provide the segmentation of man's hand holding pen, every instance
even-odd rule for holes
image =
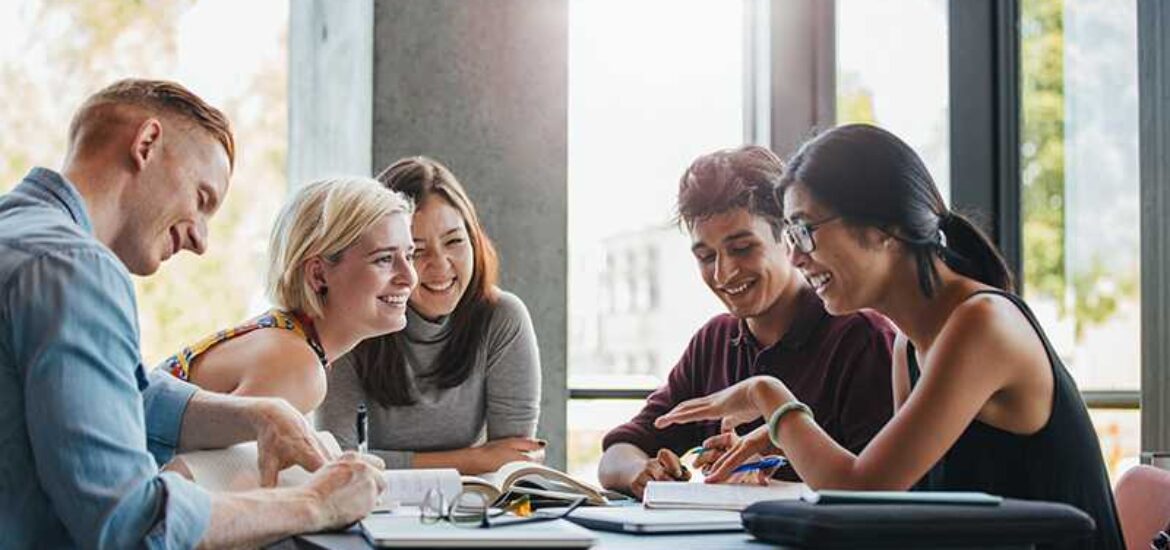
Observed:
[[[656,456],[647,459],[641,471],[630,484],[630,490],[636,498],[642,499],[646,485],[650,481],[690,481],[691,473],[678,456],[671,449],[664,448],[659,450]]]

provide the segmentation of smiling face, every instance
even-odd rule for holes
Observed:
[[[324,262],[322,278],[328,291],[323,304],[323,317],[331,323],[343,325],[353,334],[359,335],[362,339],[401,330],[406,326],[405,310],[410,294],[418,280],[411,259],[413,249],[408,215],[403,212],[384,216],[366,230],[356,242],[345,250],[335,263]]]
[[[735,316],[750,321],[754,318],[767,315],[779,302],[785,290],[791,286],[795,274],[786,256],[786,246],[781,239],[775,238],[767,221],[743,208],[737,208],[696,221],[690,231],[693,253],[705,283]]]
[[[471,244],[466,223],[458,210],[438,195],[431,195],[423,200],[412,217],[412,232],[416,249],[415,266],[419,275],[419,284],[411,297],[410,304],[422,316],[429,319],[435,319],[452,313],[470,284],[474,269],[474,251]]]
[[[123,198],[125,206],[124,223],[109,245],[133,274],[150,276],[165,261],[184,249],[200,255],[207,249],[208,221],[218,209],[228,189],[231,170],[228,156],[222,145],[208,134],[200,131],[176,132],[174,124],[160,124],[157,148],[146,159]]]
[[[812,235],[815,248],[810,254],[793,248],[790,261],[814,288],[829,313],[837,315],[875,306],[884,292],[884,283],[894,267],[897,241],[876,228],[852,228],[841,219],[817,226]],[[783,197],[784,217],[787,222],[813,224],[833,218],[836,214],[815,199],[803,184],[797,183],[787,188]]]

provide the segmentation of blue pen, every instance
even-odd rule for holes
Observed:
[[[780,467],[786,464],[787,460],[783,457],[775,456],[771,456],[756,462],[746,463],[734,468],[731,473],[733,474],[738,473]]]
[[[685,452],[683,456],[694,453],[696,456],[700,456],[708,450],[701,446],[696,447],[692,448]]]

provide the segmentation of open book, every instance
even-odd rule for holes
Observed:
[[[257,447],[255,442],[247,442],[221,449],[200,451],[182,454],[176,457],[175,461],[185,467],[196,484],[213,491],[234,492],[260,488]],[[388,510],[400,505],[420,505],[429,489],[439,490],[450,503],[463,488],[458,471],[453,469],[419,469],[415,470],[386,470],[382,474],[388,485],[375,510]],[[303,485],[309,481],[311,474],[299,466],[294,466],[279,472],[277,487],[289,487]],[[341,450],[334,436],[328,432],[317,432],[318,437],[331,452],[340,454]]]
[[[808,486],[802,483],[771,480],[768,486],[741,484],[711,484],[695,482],[651,481],[647,483],[644,498],[645,508],[711,509],[739,511],[756,502],[768,500],[799,500],[803,494],[809,491]]]
[[[589,504],[604,505],[608,503],[603,489],[542,464],[523,461],[514,461],[504,465],[494,472],[477,476],[462,476],[462,483],[465,489],[482,492],[490,501],[494,501],[507,492],[526,494],[546,499],[571,501],[584,496]]]
[[[234,445],[223,449],[196,451],[178,455],[174,461],[181,466],[185,466],[195,483],[207,489],[214,491],[236,492],[260,488],[260,479],[257,444],[253,441]],[[293,466],[280,472],[277,485],[281,487],[298,486],[307,482],[311,474],[299,466]],[[335,454],[341,454],[341,449],[333,435],[328,432],[317,432],[318,438],[326,448]]]
[[[567,474],[537,463],[518,461],[503,465],[498,471],[478,476],[460,476],[455,469],[416,469],[383,471],[383,476],[387,483],[387,488],[381,499],[385,505],[419,505],[429,489],[439,490],[450,503],[464,489],[481,492],[491,502],[509,490],[549,499],[568,500],[586,496],[588,503],[601,505],[608,503],[602,489],[571,477]],[[190,472],[195,483],[214,491],[241,491],[259,488],[260,482],[257,447],[254,441],[216,450],[200,451],[182,454],[175,458]],[[278,477],[278,487],[297,486],[307,482],[311,474],[297,465],[283,470]],[[329,432],[318,432],[318,436],[326,447],[336,454],[341,452],[336,440]]]

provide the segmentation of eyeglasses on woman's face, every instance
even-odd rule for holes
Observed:
[[[792,249],[805,254],[811,254],[816,248],[816,243],[813,236],[814,232],[821,227],[831,222],[838,220],[841,216],[832,216],[814,223],[810,223],[804,220],[785,222],[783,230],[783,234],[788,244]]]
[[[1157,533],[1151,543],[1149,548],[1152,550],[1163,550],[1170,549],[1170,534],[1167,533],[1170,529],[1169,527],[1168,529]]]
[[[526,517],[503,517],[510,511],[529,507],[529,497],[523,494],[518,498],[510,498],[513,493],[506,493],[496,501],[502,507],[494,507],[484,494],[476,491],[466,490],[461,492],[449,504],[443,492],[429,488],[420,506],[420,523],[431,524],[445,521],[457,527],[472,528],[486,528],[507,526],[566,518],[573,511],[585,502],[586,498],[580,498],[572,502],[566,509],[555,514],[532,513]]]

